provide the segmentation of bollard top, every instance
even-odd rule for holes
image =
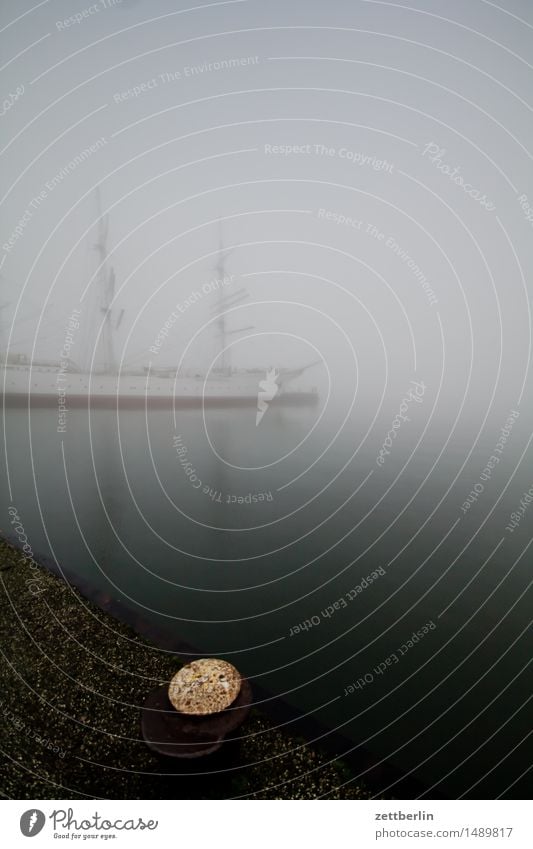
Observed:
[[[220,712],[231,705],[238,697],[241,687],[241,676],[238,670],[231,664],[225,661],[217,659],[200,659],[183,666],[173,677],[168,688],[168,697],[173,707],[179,712],[194,715],[207,715]]]

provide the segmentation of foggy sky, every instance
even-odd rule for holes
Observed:
[[[493,393],[502,409],[517,403],[529,387],[531,223],[519,199],[525,195],[533,207],[531,163],[530,49],[533,23],[529,3],[422,2],[415,8],[380,2],[257,2],[178,4],[163,0],[114,5],[50,1],[25,15],[32,3],[3,2],[0,17],[5,42],[2,98],[24,88],[2,117],[2,292],[4,337],[12,332],[11,349],[57,360],[72,308],[83,309],[73,359],[86,364],[93,354],[99,315],[98,285],[89,283],[96,268],[95,186],[99,184],[104,208],[109,211],[109,241],[117,282],[116,315],[125,310],[116,338],[118,359],[124,363],[166,365],[179,362],[208,369],[217,351],[211,320],[217,293],[202,296],[185,308],[156,357],[149,349],[170,314],[215,277],[220,218],[228,254],[226,269],[236,277],[227,293],[245,287],[251,297],[227,319],[230,328],[253,326],[248,338],[231,337],[235,365],[295,365],[323,357],[337,392],[378,387],[397,399],[415,374],[456,409],[466,394],[476,410],[486,407]],[[100,147],[47,190],[66,166],[100,139]],[[9,251],[4,248],[27,210],[32,214]],[[495,208],[491,210],[465,192],[464,183]],[[87,16],[64,27],[60,23],[85,10]],[[321,366],[315,379],[326,386],[327,371]],[[286,156],[275,147],[299,148]]]

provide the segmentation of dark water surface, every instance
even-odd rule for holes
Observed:
[[[57,433],[57,413],[52,409],[6,411],[5,430],[9,479],[2,491],[1,528],[16,541],[7,509],[15,504],[35,555],[50,558],[94,587],[133,608],[157,626],[198,647],[203,655],[222,655],[266,689],[389,762],[419,779],[434,794],[479,798],[523,794],[530,762],[531,693],[531,652],[530,537],[533,505],[512,531],[505,528],[533,479],[525,417],[517,418],[500,460],[467,512],[461,508],[492,453],[509,411],[496,413],[482,434],[456,431],[445,448],[450,431],[424,433],[426,414],[413,407],[409,423],[403,423],[382,466],[375,461],[396,412],[393,405],[373,422],[373,413],[351,413],[341,429],[346,412],[321,417],[321,405],[315,408],[270,408],[258,428],[253,409],[175,411],[132,411],[70,410],[65,433]]]

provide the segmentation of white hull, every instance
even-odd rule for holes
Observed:
[[[46,406],[62,405],[69,407],[85,405],[89,402],[95,406],[110,406],[127,404],[131,406],[157,405],[198,406],[205,404],[257,404],[259,383],[265,372],[235,372],[230,376],[213,377],[207,380],[202,376],[179,377],[160,375],[124,374],[120,375],[61,372],[55,367],[9,365],[0,370],[0,394],[3,394],[7,405],[27,405],[29,400],[31,404]],[[280,382],[280,389],[275,401],[290,403],[309,403],[319,399],[315,389],[288,389],[288,379]]]

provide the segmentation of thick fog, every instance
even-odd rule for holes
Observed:
[[[531,260],[531,108],[527,103],[527,48],[531,28],[520,21],[529,4],[516,2],[507,14],[493,4],[425,3],[423,9],[378,2],[220,2],[177,8],[175,2],[101,2],[91,5],[64,3],[18,4],[15,21],[11,4],[3,4],[0,17],[12,40],[4,65],[2,220],[2,348],[55,362],[60,356],[73,308],[81,311],[71,356],[80,367],[98,369],[103,277],[98,272],[98,186],[108,230],[109,265],[116,277],[113,314],[117,368],[180,365],[205,371],[218,364],[220,341],[215,324],[221,296],[245,290],[248,295],[227,314],[231,364],[242,368],[299,365],[321,360],[312,378],[325,391],[330,380],[335,400],[378,387],[397,400],[413,377],[424,380],[432,397],[478,417],[495,399],[502,414],[524,397],[530,356],[530,311],[526,270]],[[221,243],[227,249],[222,266],[217,252]]]

